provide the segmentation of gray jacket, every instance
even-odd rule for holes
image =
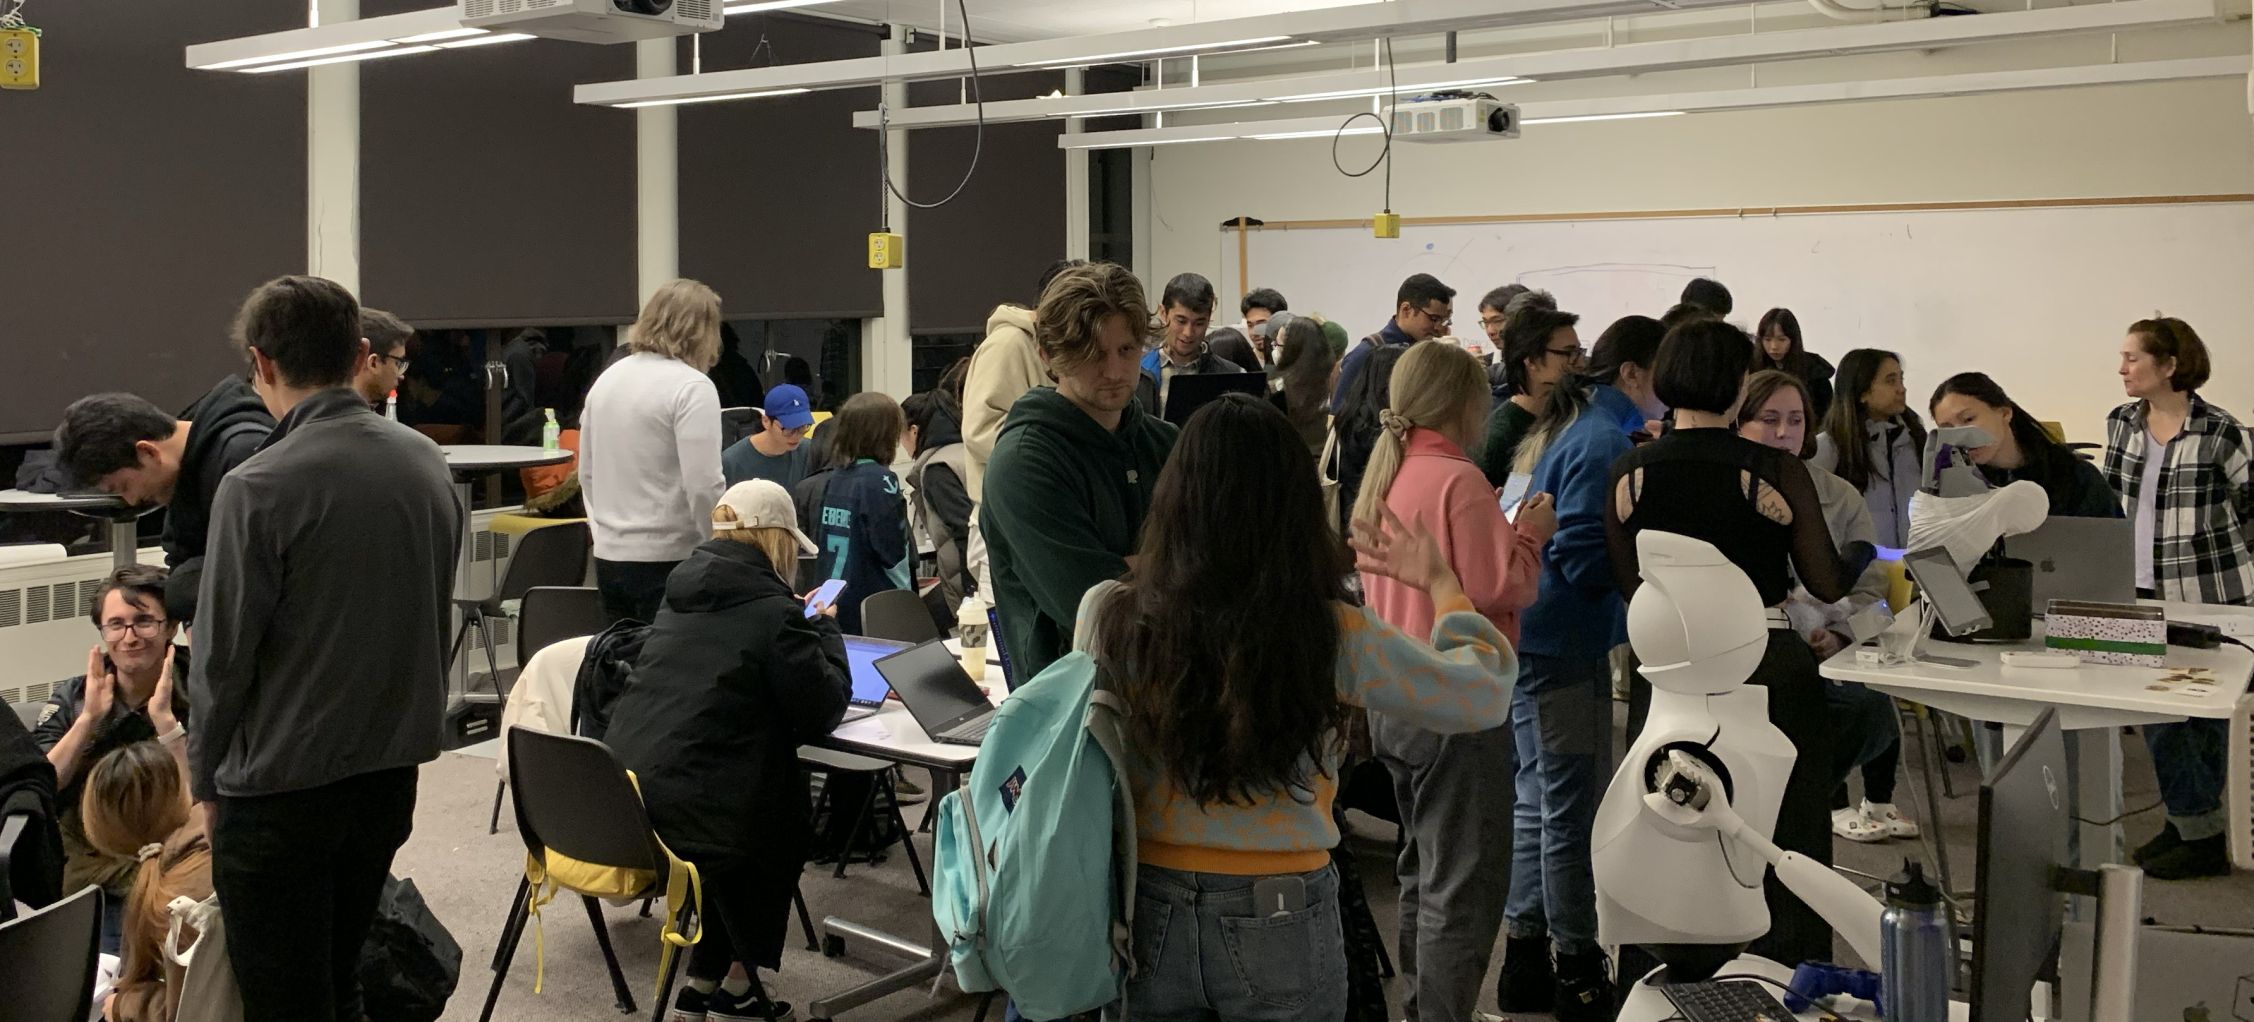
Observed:
[[[1917,490],[1922,470],[1921,451],[1907,428],[1897,420],[1888,424],[1866,425],[1870,460],[1873,466],[1868,486],[1862,491],[1875,528],[1877,546],[1900,549],[1907,546],[1910,498]],[[1837,474],[1840,462],[1832,437],[1827,431],[1818,435],[1816,453],[1806,460],[1811,465]]]
[[[223,479],[214,502],[195,632],[191,694],[198,720],[188,737],[191,790],[200,801],[305,790],[370,772],[425,763],[439,754],[451,587],[462,522],[443,457],[432,440],[376,414],[348,387],[314,394],[283,417],[259,452]]]

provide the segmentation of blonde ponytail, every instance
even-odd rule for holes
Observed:
[[[1353,521],[1371,521],[1380,517],[1378,510],[1400,469],[1409,432],[1418,427],[1433,429],[1453,426],[1463,420],[1468,406],[1491,401],[1486,373],[1476,357],[1452,343],[1421,342],[1411,346],[1394,367],[1388,392],[1388,406],[1379,415],[1381,427],[1351,512]]]

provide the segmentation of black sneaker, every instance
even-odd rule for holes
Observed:
[[[2175,849],[2183,843],[2179,832],[2172,822],[2165,822],[2162,830],[2155,838],[2132,851],[2132,862],[2143,867],[2148,861]]]
[[[1612,1022],[1616,1013],[1613,987],[1607,972],[1607,961],[1603,952],[1599,950],[1580,954],[1557,954],[1555,967],[1557,977],[1554,1016],[1557,1022]]]
[[[665,1017],[666,1022],[708,1022],[708,1000],[711,995],[685,986],[678,991],[674,1005]]]
[[[1551,960],[1551,944],[1547,937],[1521,938],[1506,938],[1505,955],[1497,985],[1497,1003],[1502,1011],[1516,1013],[1543,1013],[1551,1011],[1556,1001],[1557,979]]]
[[[2147,876],[2157,880],[2170,881],[2230,876],[2232,869],[2224,834],[2218,834],[2211,837],[2190,841],[2180,841],[2170,849],[2141,863]]]
[[[757,995],[747,990],[739,999],[722,991],[714,993],[708,1016],[710,1022],[770,1022]],[[796,1022],[796,1017],[791,1003],[779,1000],[771,1002],[774,1012],[771,1022]]]

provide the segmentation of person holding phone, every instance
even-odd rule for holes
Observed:
[[[847,634],[862,634],[861,603],[870,596],[887,589],[913,589],[911,562],[915,552],[910,533],[907,505],[897,478],[890,468],[907,425],[901,406],[880,392],[865,392],[848,399],[836,418],[837,435],[832,455],[836,467],[822,494],[819,528],[822,576],[846,582],[837,599],[838,621]]]
[[[167,571],[154,566],[137,564],[115,570],[106,578],[89,615],[99,633],[100,645],[89,650],[86,674],[57,684],[31,732],[56,771],[64,852],[64,890],[75,891],[90,884],[102,887],[113,907],[129,892],[137,863],[131,856],[105,855],[89,843],[80,807],[88,769],[115,749],[153,738],[185,766],[188,699],[172,675],[175,625],[165,610]],[[115,954],[119,915],[114,908],[105,909],[103,932],[104,948]]]
[[[667,579],[666,592],[635,665],[634,682],[616,701],[605,740],[637,779],[653,827],[672,851],[697,865],[704,883],[704,937],[689,951],[688,980],[671,1009],[674,1018],[766,1018],[754,969],[779,969],[793,890],[814,843],[808,785],[795,750],[837,728],[846,710],[851,685],[835,609],[796,597],[785,573],[814,545],[798,528],[791,496],[773,481],[755,478],[732,486],[710,513],[712,534]],[[790,1006],[777,1002],[775,1018],[790,1018]]]

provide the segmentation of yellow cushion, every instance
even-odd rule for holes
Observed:
[[[2052,439],[2061,443],[2066,442],[2066,433],[2062,422],[2045,420],[2039,420],[2039,424]]]
[[[584,518],[550,518],[516,514],[502,514],[493,516],[488,527],[492,533],[521,536],[537,529],[572,522],[586,521]]]

